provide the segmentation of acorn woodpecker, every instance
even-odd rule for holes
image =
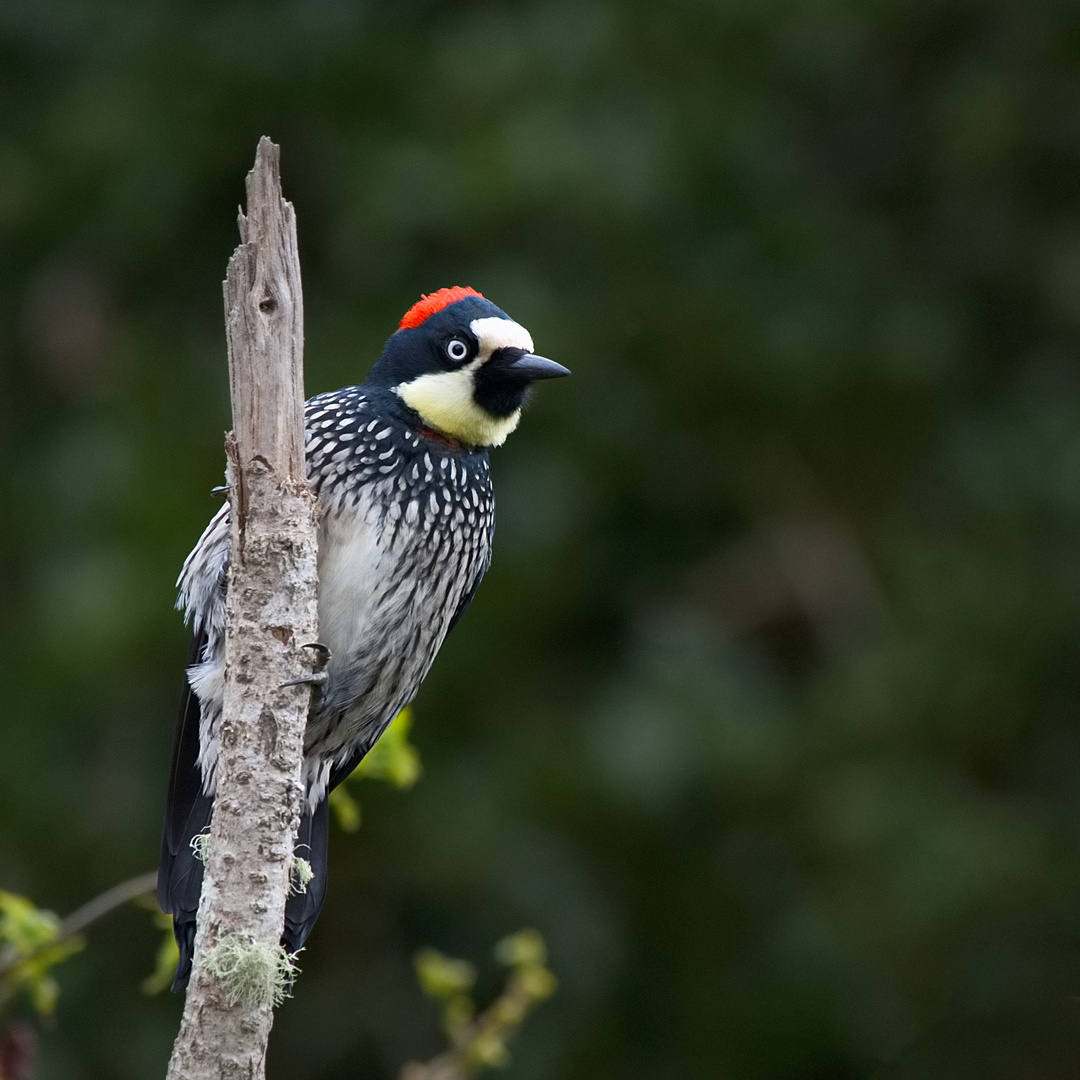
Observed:
[[[488,453],[516,428],[533,381],[570,374],[566,368],[534,353],[530,333],[474,289],[453,286],[423,297],[406,313],[363,383],[308,400],[305,414],[307,472],[318,499],[318,612],[321,640],[329,651],[325,685],[314,695],[305,735],[304,780],[306,792],[296,847],[315,872],[307,891],[288,898],[282,943],[290,953],[300,949],[312,929],[325,897],[329,792],[350,774],[397,713],[412,699],[444,639],[468,606],[489,563],[495,515]],[[213,518],[184,564],[178,583],[179,600],[194,633],[172,763],[158,879],[158,903],[173,916],[180,956],[173,989],[184,987],[190,973],[203,868],[195,849],[209,825],[214,795],[223,694],[226,569],[229,556],[229,509],[226,504]]]

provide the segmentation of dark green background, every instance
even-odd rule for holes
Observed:
[[[546,934],[561,988],[517,1041],[508,1080],[845,1080],[860,1077],[1066,1078],[1080,1071],[1080,102],[1080,11],[1062,0],[438,3],[4,0],[0,10],[0,559],[0,884],[60,912],[153,863],[185,634],[172,606],[175,572],[215,506],[228,408],[220,293],[246,170],[262,133],[282,144],[284,185],[297,210],[306,292],[309,391],[359,381],[399,317],[423,290],[471,283],[508,310],[575,378],[542,386],[520,430],[494,458],[500,515],[493,568],[468,616],[446,646],[415,707],[425,776],[411,793],[364,785],[362,833],[333,836],[330,899],[273,1033],[273,1080],[378,1079],[439,1046],[436,1012],[415,987],[409,956],[422,944],[480,961],[493,990],[492,944],[528,924]],[[44,1033],[40,1080],[162,1076],[181,1001],[139,993],[158,938],[145,912],[116,914],[64,968],[56,1026]]]

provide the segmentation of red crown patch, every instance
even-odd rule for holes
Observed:
[[[455,286],[440,289],[430,294],[424,295],[405,313],[399,324],[399,329],[410,329],[420,325],[433,315],[450,305],[467,297],[477,297],[483,299],[482,294],[470,287]]]

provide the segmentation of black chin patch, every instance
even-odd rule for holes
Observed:
[[[487,362],[478,369],[474,377],[474,401],[490,415],[501,418],[509,416],[522,407],[528,398],[531,380],[527,373],[514,370],[512,365],[526,353],[524,349],[507,347],[495,351]]]

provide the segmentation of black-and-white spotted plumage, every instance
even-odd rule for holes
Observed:
[[[308,473],[319,500],[319,636],[330,652],[326,690],[313,710],[305,738],[305,781],[311,808],[325,796],[331,773],[367,750],[390,721],[415,694],[449,628],[471,598],[489,562],[494,519],[494,501],[487,448],[456,447],[419,433],[393,413],[401,410],[386,394],[353,387],[311,398],[306,407]],[[190,670],[191,682],[202,702],[199,762],[206,790],[212,795],[220,717],[224,658],[225,578],[229,539],[228,505],[215,516],[186,562],[180,578],[180,601],[196,633],[205,636],[199,663]]]
[[[306,893],[289,898],[284,943],[291,952],[301,946],[317,916],[325,893],[326,798],[330,790],[349,774],[401,708],[413,698],[444,639],[473,596],[490,560],[495,515],[488,450],[514,428],[530,380],[566,373],[561,367],[532,354],[528,334],[491,303],[473,294],[440,307],[413,327],[401,326],[364,384],[313,397],[306,405],[307,467],[319,507],[318,558],[320,640],[330,649],[326,686],[313,703],[305,738],[305,805],[297,850],[312,863],[316,878]],[[194,631],[195,644],[181,711],[159,874],[159,902],[173,917],[181,953],[176,983],[183,986],[189,970],[202,873],[190,842],[208,826],[215,786],[223,690],[226,569],[229,555],[229,510],[226,504],[211,521],[182,568],[179,600]]]

